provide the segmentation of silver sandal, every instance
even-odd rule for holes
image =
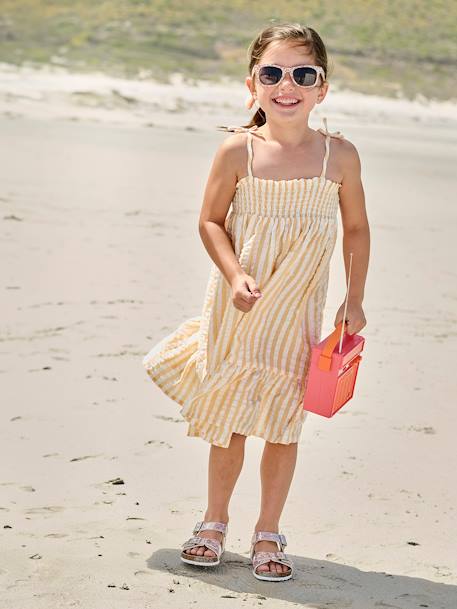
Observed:
[[[294,568],[292,560],[282,551],[287,544],[286,537],[282,534],[260,531],[254,533],[251,542],[251,548],[250,555],[253,567],[252,572],[257,579],[269,581],[284,581],[292,578]],[[257,572],[257,568],[261,565],[271,561],[276,562],[289,567],[289,571],[280,574],[269,571],[265,571]],[[274,541],[279,544],[280,551],[274,552],[259,551],[255,552],[254,549],[257,542],[263,540]]]
[[[193,532],[194,536],[190,538],[182,545],[181,560],[186,563],[190,564],[206,566],[215,566],[220,564],[220,560],[225,550],[225,541],[229,523],[202,521],[196,523]],[[199,546],[205,546],[216,554],[216,556],[192,555],[184,551]],[[196,535],[199,531],[208,530],[216,530],[222,533],[222,538],[221,542],[215,539]]]

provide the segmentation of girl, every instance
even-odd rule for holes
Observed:
[[[203,521],[196,523],[192,537],[182,545],[181,560],[194,565],[217,566],[225,549],[229,502],[242,467],[246,436],[257,436],[266,440],[260,468],[262,490],[260,511],[251,540],[251,556],[254,577],[279,582],[292,578],[293,562],[284,552],[286,537],[279,533],[279,521],[288,493],[296,462],[298,440],[307,413],[302,406],[311,347],[320,340],[322,318],[326,297],[330,259],[335,245],[338,206],[344,227],[343,252],[347,276],[350,252],[354,252],[346,331],[350,334],[359,332],[366,324],[362,303],[369,256],[369,228],[366,214],[359,157],[355,146],[339,134],[322,129],[312,130],[307,123],[314,106],[324,100],[328,90],[326,48],[316,30],[297,24],[282,24],[265,28],[250,45],[248,108],[255,103],[258,109],[248,126],[223,129],[236,132],[224,140],[217,151],[208,177],[199,222],[200,236],[213,262],[201,315],[184,321],[174,332],[161,340],[143,359],[149,377],[171,398],[182,405],[182,415],[189,423],[187,435],[199,437],[210,443],[208,474],[208,502]],[[344,301],[336,312],[335,327],[343,317]]]

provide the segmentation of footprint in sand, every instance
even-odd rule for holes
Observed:
[[[88,455],[74,458],[70,459],[70,462],[82,461],[83,460],[94,458],[102,457],[105,455],[101,454],[97,454],[99,455]]]
[[[164,441],[150,440],[146,442],[145,445],[156,445],[169,448],[173,448],[173,446]]]
[[[184,423],[185,421],[184,419],[176,418],[168,416],[160,415],[154,415],[154,418],[170,422],[179,423]]]
[[[61,512],[65,510],[65,507],[61,506],[43,506],[41,507],[37,507],[26,510],[25,511],[26,514],[46,514],[50,512],[53,513],[57,513]]]

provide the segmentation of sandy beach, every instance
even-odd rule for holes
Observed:
[[[303,427],[296,473],[280,526],[297,570],[294,580],[284,583],[259,582],[250,574],[249,544],[259,505],[258,469],[263,440],[252,437],[247,440],[245,464],[231,503],[227,551],[219,568],[206,572],[179,562],[179,549],[206,508],[206,468],[209,445],[197,438],[188,438],[178,407],[147,378],[141,360],[151,346],[187,318],[199,315],[211,262],[198,235],[197,224],[206,179],[214,152],[225,135],[214,128],[219,124],[246,124],[249,114],[243,110],[244,87],[231,85],[176,89],[167,109],[159,104],[166,86],[127,88],[126,82],[42,72],[24,73],[4,65],[0,71],[1,346],[0,507],[2,534],[0,558],[0,609],[133,609],[256,607],[273,608],[334,609],[454,609],[457,605],[457,518],[455,381],[457,302],[455,259],[457,111],[454,105],[386,100],[335,91],[317,108],[310,125],[317,129],[326,115],[330,131],[340,131],[359,148],[372,243],[364,309],[367,319],[365,348],[354,399],[330,421],[310,413]],[[322,335],[328,334],[345,292],[339,217],[339,236],[332,262]]]

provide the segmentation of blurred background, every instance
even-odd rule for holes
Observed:
[[[340,87],[360,92],[413,99],[418,95],[441,100],[456,99],[455,74],[457,59],[457,3],[432,0],[347,0],[343,2],[332,0],[265,0],[259,1],[225,0],[216,1],[202,0],[111,0],[100,2],[88,0],[2,0],[0,4],[0,56],[2,61],[15,64],[50,64],[80,71],[97,71],[134,78],[152,78],[166,82],[172,72],[181,72],[186,80],[233,78],[238,80],[246,73],[247,47],[255,32],[270,23],[285,21],[304,23],[318,30],[326,43],[332,60],[330,77]]]

